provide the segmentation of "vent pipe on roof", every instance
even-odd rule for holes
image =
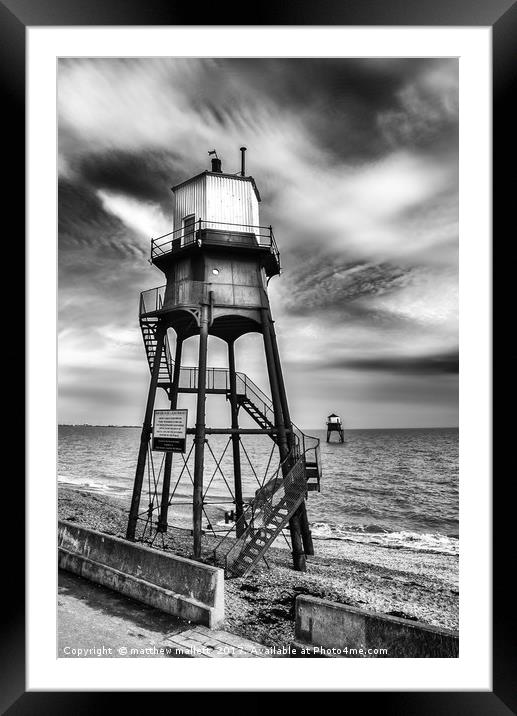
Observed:
[[[212,168],[212,172],[218,173],[222,173],[222,166],[221,161],[219,158],[215,157],[211,159]]]
[[[247,149],[247,148],[243,146],[243,147],[240,148],[241,154],[241,170],[240,175],[244,177],[246,174],[245,169],[245,153]]]

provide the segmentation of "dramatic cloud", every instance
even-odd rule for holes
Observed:
[[[330,363],[330,367],[346,367],[369,372],[374,371],[382,371],[390,373],[398,373],[416,375],[440,374],[445,373],[458,374],[459,357],[457,353],[447,353],[433,356],[405,356],[373,358],[361,360],[352,360],[335,363]]]
[[[239,145],[248,146],[248,166],[262,191],[261,223],[273,224],[282,255],[283,275],[270,283],[270,293],[293,413],[300,425],[319,426],[330,409],[342,413],[348,426],[451,425],[457,422],[457,173],[458,65],[456,60],[407,59],[335,60],[285,59],[65,59],[59,61],[59,165],[60,397],[61,419],[66,422],[139,423],[148,377],[137,319],[138,291],[163,283],[163,275],[147,264],[150,237],[172,230],[171,186],[207,168],[207,150],[216,148],[227,172],[239,170]],[[237,343],[238,366],[267,388],[259,336],[246,336]],[[210,341],[211,362],[224,366],[225,356],[221,342]],[[196,339],[187,342],[187,358],[194,360]]]

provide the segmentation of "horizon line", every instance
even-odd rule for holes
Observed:
[[[431,430],[436,429],[459,429],[459,425],[445,425],[443,426],[387,426],[343,428],[344,431],[363,430],[423,430],[427,429]],[[58,427],[102,427],[125,428],[141,428],[141,425],[111,424],[70,423],[58,423]],[[312,430],[326,432],[326,428],[316,427],[304,427],[303,430]],[[213,428],[217,426],[209,426]]]

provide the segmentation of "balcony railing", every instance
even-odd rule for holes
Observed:
[[[272,227],[237,224],[225,222],[214,222],[200,219],[193,224],[181,228],[151,240],[151,261],[173,252],[178,251],[187,246],[194,244],[202,245],[205,240],[211,243],[229,243],[243,246],[268,248],[279,263],[279,253],[273,232]]]
[[[215,305],[231,306],[246,306],[254,308],[267,306],[267,293],[262,287],[229,283],[194,281],[190,279],[184,279],[168,285],[163,285],[144,291],[140,295],[140,303],[139,312],[140,316],[151,314],[184,306],[190,307],[199,305],[200,302],[211,302]]]
[[[164,301],[166,285],[162,285],[144,291],[140,293],[139,315],[152,314],[156,313],[158,311],[162,310]]]

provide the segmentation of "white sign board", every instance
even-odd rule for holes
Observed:
[[[154,416],[152,445],[152,449],[158,451],[185,452],[186,448],[186,435],[188,411],[185,409],[177,410],[154,410]]]

